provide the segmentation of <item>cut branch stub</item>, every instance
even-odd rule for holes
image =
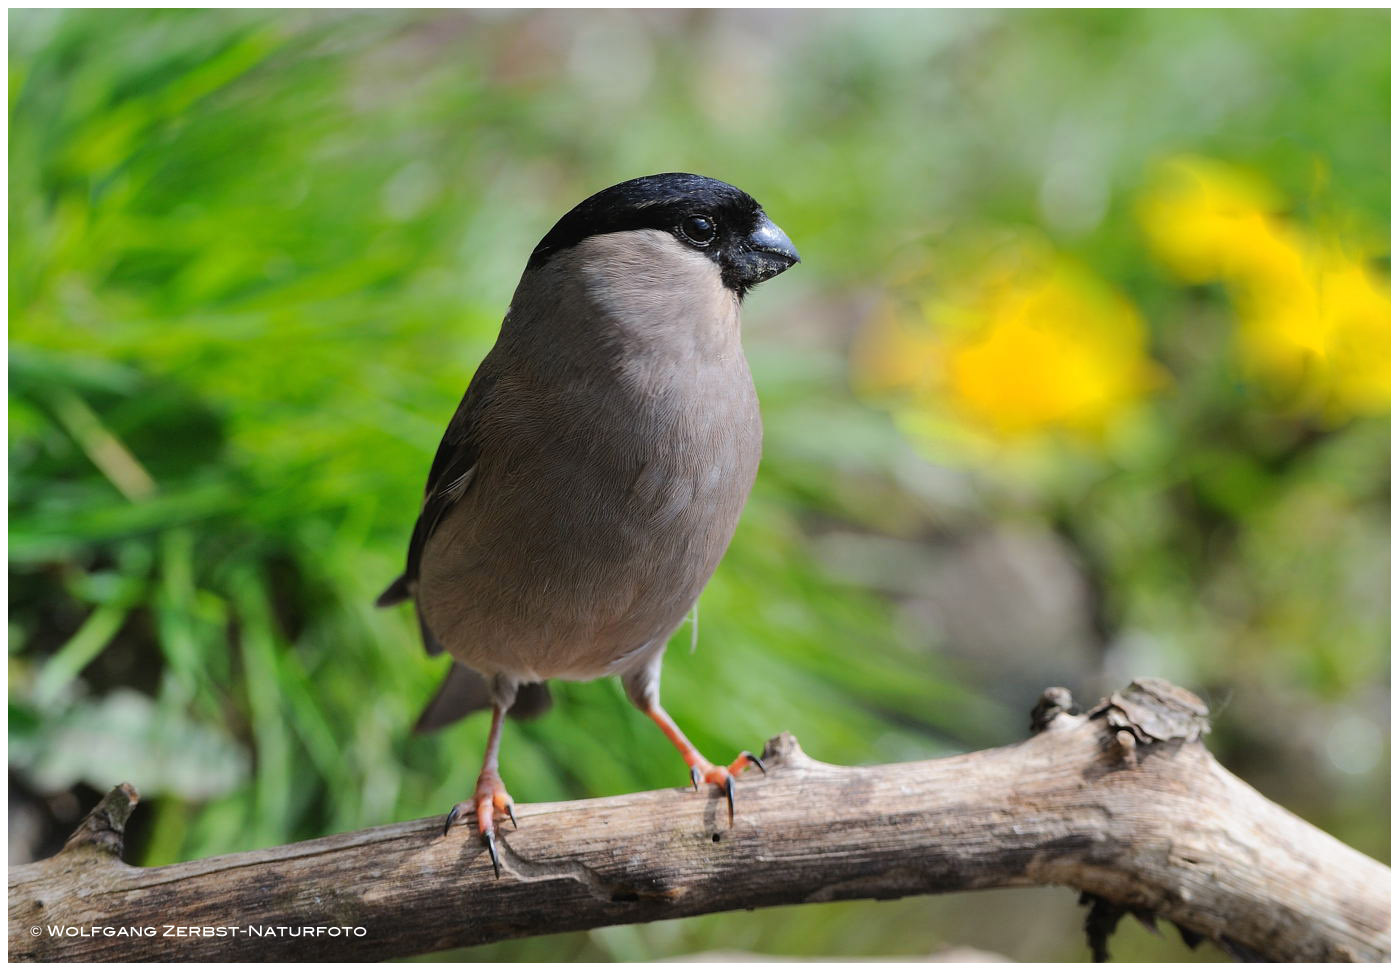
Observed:
[[[1068,688],[1060,687],[1051,687],[1045,689],[1031,712],[1030,730],[1032,734],[1037,734],[1047,729],[1058,716],[1072,712],[1074,701]]]
[[[113,789],[88,813],[69,837],[60,851],[61,855],[92,853],[98,858],[120,860],[123,854],[125,826],[140,798],[137,789],[129,783],[122,783]]]
[[[775,767],[796,767],[810,765],[812,761],[801,748],[796,737],[789,732],[783,732],[767,741],[761,755],[762,762],[769,770]]]

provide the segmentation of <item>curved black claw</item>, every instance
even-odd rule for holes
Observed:
[[[498,854],[496,844],[494,830],[487,830],[482,834],[483,838],[486,843],[494,870],[496,879],[499,879],[501,874]]]
[[[453,807],[447,815],[443,831],[443,836],[447,835],[452,827],[461,816],[460,805]]]
[[[759,769],[766,776],[766,769],[762,761],[755,755],[745,750],[739,754],[741,757],[745,758]]]
[[[511,803],[507,803],[506,810],[512,822],[512,824],[515,830],[519,830],[518,822],[515,816],[513,808],[513,802]]]
[[[725,792],[727,796],[729,825],[732,829],[734,820],[734,779],[732,775],[728,775],[725,781]]]
[[[690,770],[690,775],[694,791],[699,791],[699,784],[701,777],[701,773],[697,767],[692,766]]]

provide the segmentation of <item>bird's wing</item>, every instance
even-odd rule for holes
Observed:
[[[389,606],[409,599],[418,577],[422,555],[428,541],[449,508],[465,494],[473,479],[479,455],[476,431],[481,410],[490,398],[496,382],[496,371],[492,361],[493,354],[488,354],[478,368],[440,442],[429,473],[422,507],[410,540],[405,571],[375,600],[378,606]],[[425,644],[431,654],[439,653],[441,649],[424,628]]]

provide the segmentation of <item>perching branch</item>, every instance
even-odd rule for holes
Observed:
[[[1063,885],[1082,891],[1093,904],[1089,934],[1101,938],[1122,913],[1160,916],[1237,954],[1277,960],[1389,960],[1390,870],[1281,809],[1218,765],[1200,742],[1206,712],[1194,696],[1159,680],[1143,679],[1082,715],[1071,714],[1067,691],[1051,688],[1035,711],[1036,735],[1016,745],[933,761],[853,768],[816,763],[786,734],[767,743],[767,777],[745,774],[733,829],[716,794],[674,789],[592,800],[519,806],[521,829],[501,834],[502,879],[496,880],[470,825],[442,837],[439,817],[149,870],[121,862],[121,831],[137,797],[129,785],[112,791],[53,859],[10,868],[10,958],[17,960],[375,959],[412,955],[504,939],[771,905],[1033,885]]]

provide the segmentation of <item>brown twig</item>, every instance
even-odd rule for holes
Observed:
[[[1035,735],[1019,744],[935,761],[855,768],[831,766],[809,759],[789,734],[772,739],[763,755],[769,775],[742,779],[738,819],[730,829],[719,797],[676,789],[577,802],[519,806],[521,828],[500,838],[503,877],[496,881],[470,825],[442,837],[439,817],[148,870],[120,862],[120,831],[136,797],[130,786],[113,791],[55,858],[10,868],[10,959],[22,960],[370,959],[412,955],[518,937],[772,905],[1032,885],[1073,886],[1095,903],[1100,939],[1112,914],[1158,915],[1237,953],[1279,960],[1389,960],[1389,870],[1272,803],[1219,766],[1199,741],[1208,724],[1198,699],[1164,682],[1144,679],[1078,716],[1064,691],[1042,704]]]

